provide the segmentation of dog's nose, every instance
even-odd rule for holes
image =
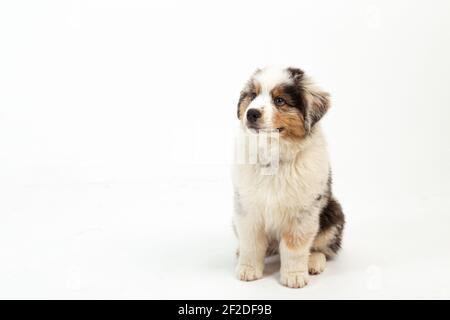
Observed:
[[[259,110],[255,109],[249,109],[247,113],[247,120],[251,123],[256,123],[256,122],[261,116],[261,112]]]

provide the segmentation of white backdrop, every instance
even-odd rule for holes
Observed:
[[[450,62],[450,1],[412,1],[213,1],[74,0],[70,1],[1,1],[0,9],[0,298],[353,298],[450,298],[449,170]],[[265,278],[255,283],[242,283],[234,278],[234,239],[231,228],[232,192],[230,177],[233,131],[237,124],[236,106],[240,88],[252,71],[269,63],[301,67],[332,95],[333,107],[322,121],[330,146],[335,183],[333,187],[345,210],[348,222],[341,256],[302,290],[289,290],[278,284],[277,261],[269,263]]]

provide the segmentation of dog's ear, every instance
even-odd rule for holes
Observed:
[[[307,127],[308,131],[312,129],[314,126],[323,116],[328,110],[330,106],[330,94],[318,88],[311,83],[306,83],[303,87],[306,106]]]
[[[294,83],[295,83],[299,84],[303,79],[304,75],[304,71],[298,68],[289,67],[287,70],[290,74],[292,79],[293,79]]]

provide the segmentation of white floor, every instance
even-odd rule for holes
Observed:
[[[235,242],[230,223],[231,209],[231,187],[228,179],[186,179],[177,180],[127,181],[33,185],[1,185],[2,200],[0,206],[2,217],[0,228],[0,298],[107,298],[250,299],[413,298],[450,298],[450,262],[448,218],[445,204],[449,204],[447,198],[422,199],[422,207],[403,201],[376,203],[369,205],[359,202],[357,197],[341,199],[346,210],[348,222],[343,249],[338,259],[329,263],[326,271],[322,275],[314,276],[306,288],[296,290],[282,287],[278,282],[278,262],[276,258],[268,262],[264,279],[250,283],[239,282],[234,276],[235,259],[234,254]],[[429,209],[433,210],[433,220],[424,216]]]

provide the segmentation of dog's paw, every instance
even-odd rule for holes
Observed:
[[[237,274],[238,279],[242,281],[251,281],[256,280],[262,278],[263,274],[263,272],[262,268],[260,268],[248,265],[238,265],[236,272]]]
[[[309,274],[314,275],[320,274],[321,273],[325,270],[326,262],[326,258],[324,254],[322,253],[315,252],[310,255],[308,263]]]
[[[280,280],[282,284],[290,288],[301,288],[307,285],[309,280],[309,276],[308,272],[298,271],[289,272],[285,271],[286,272],[281,272],[281,278]]]

